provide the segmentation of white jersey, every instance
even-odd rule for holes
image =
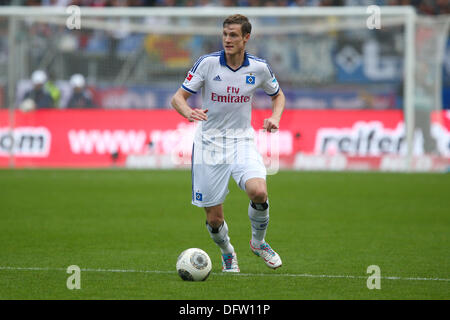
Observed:
[[[276,95],[279,91],[279,85],[272,71],[266,61],[251,55],[245,52],[243,65],[234,71],[227,65],[224,50],[200,57],[188,73],[186,78],[182,85],[183,89],[195,95],[202,88],[202,109],[208,109],[208,120],[199,122],[195,137],[194,143],[204,143],[209,140],[211,136],[229,138],[233,140],[243,138],[252,138],[254,132],[251,126],[251,107],[253,95],[257,88],[261,88],[270,96]],[[230,144],[224,143],[224,147]]]

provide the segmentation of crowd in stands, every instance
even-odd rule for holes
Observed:
[[[46,72],[42,70],[35,70],[31,76],[31,81],[32,87],[26,92],[19,105],[20,109],[25,112],[39,109],[61,107],[60,105],[61,91],[51,78],[48,77]],[[70,85],[71,89],[70,96],[66,105],[65,108],[93,108],[94,104],[92,98],[92,93],[86,88],[86,84],[84,76],[80,74],[73,74],[70,79]]]
[[[66,6],[71,5],[100,7],[123,6],[161,6],[165,7],[180,6],[217,6],[221,7],[232,6],[241,7],[280,6],[286,7],[287,6],[299,7],[304,6],[366,6],[375,4],[380,6],[389,5],[411,5],[415,7],[420,14],[432,15],[443,14],[450,14],[450,7],[449,0],[352,0],[0,0],[0,5],[15,5],[20,4],[30,6]]]
[[[316,0],[0,0],[0,5],[52,6],[58,6],[65,7],[71,5],[98,7],[174,7],[178,6],[203,7],[207,6],[226,7],[259,7],[263,6],[272,7],[344,6],[366,6],[375,4],[381,6],[404,5],[411,5],[415,7],[418,13],[425,15],[431,15],[450,14],[449,0]],[[79,39],[75,39],[74,50],[105,55],[114,47],[119,54],[123,48],[127,54],[135,50],[143,40],[141,35],[130,36],[116,39],[118,45],[111,45],[110,41],[116,38],[108,36],[103,32],[80,34]],[[28,91],[22,99],[21,109],[25,111],[42,108],[49,108],[59,106],[58,92],[45,72],[38,70],[31,77],[33,88]],[[68,108],[90,108],[94,107],[92,95],[86,87],[84,76],[75,73],[70,80],[71,92],[71,97],[66,104]],[[3,50],[0,42],[0,53],[6,49],[6,41]],[[202,47],[202,52],[208,52]],[[111,61],[110,66],[115,65]]]

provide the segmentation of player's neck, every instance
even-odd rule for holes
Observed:
[[[226,61],[227,65],[233,69],[236,69],[240,67],[244,62],[245,51],[244,50],[242,51],[232,55],[228,54],[226,54]]]

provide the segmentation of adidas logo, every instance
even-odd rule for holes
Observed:
[[[222,81],[219,75],[218,75],[212,80],[218,81]]]

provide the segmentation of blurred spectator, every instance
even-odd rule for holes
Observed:
[[[25,3],[25,5],[30,6],[40,6],[41,4],[41,0],[26,0]]]
[[[437,10],[438,14],[450,14],[450,4],[449,0],[437,0],[436,2]]]
[[[198,0],[196,5],[200,7],[217,6],[220,4],[218,0]]]
[[[234,7],[238,6],[237,1],[238,0],[222,0],[221,3],[222,6],[227,7]]]
[[[50,72],[47,80],[44,86],[45,91],[49,93],[53,100],[54,106],[58,107],[61,96],[61,91],[55,83],[54,80],[53,74]]]
[[[37,70],[33,72],[31,79],[33,86],[33,88],[25,94],[22,102],[19,107],[24,111],[29,111],[37,109],[48,108],[54,107],[54,102],[51,96],[47,91],[44,86],[47,81],[47,76],[45,72],[41,70]]]
[[[343,1],[341,0],[322,0],[320,4],[320,6],[341,6],[343,5]]]
[[[176,0],[157,0],[156,2],[156,6],[162,6],[167,7],[178,6],[178,4]]]
[[[71,0],[42,0],[41,3],[42,6],[51,6],[66,7],[71,4]]]
[[[365,6],[376,5],[381,6],[386,5],[386,1],[384,0],[344,0],[344,5],[347,6]]]
[[[91,92],[85,88],[85,79],[83,75],[79,74],[73,74],[70,80],[70,84],[72,88],[72,94],[67,105],[67,108],[93,108],[94,106]]]
[[[252,7],[256,7],[261,6],[261,0],[248,0],[247,5],[248,6]]]
[[[428,1],[421,1],[418,6],[419,11],[423,14],[429,15],[433,15],[435,12],[435,8],[432,3],[431,3]]]

